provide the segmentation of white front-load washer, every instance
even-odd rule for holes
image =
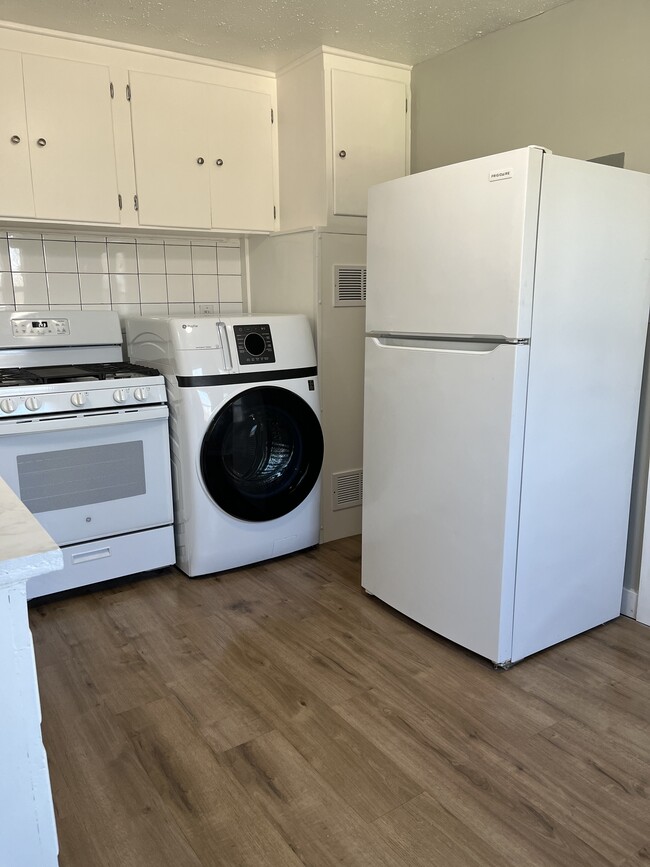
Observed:
[[[318,544],[320,531],[320,492],[323,446],[315,350],[308,322],[302,315],[228,316],[133,316],[126,321],[129,358],[156,367],[165,375],[169,399],[177,564],[191,578],[242,566],[297,551]]]

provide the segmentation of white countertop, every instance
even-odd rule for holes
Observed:
[[[31,577],[63,568],[63,556],[57,545],[6,483],[0,478],[0,588],[26,581]]]

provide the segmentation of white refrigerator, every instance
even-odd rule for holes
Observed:
[[[369,195],[364,421],[364,487],[362,582],[364,589],[424,626],[502,667],[618,616],[620,611],[637,418],[650,293],[650,175],[557,156],[536,146],[403,177],[372,188]]]

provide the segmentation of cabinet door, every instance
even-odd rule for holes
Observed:
[[[7,216],[22,217],[34,216],[34,208],[27,128],[25,109],[21,54],[2,50],[0,54],[0,79],[2,86],[0,93],[0,207],[0,213]]]
[[[137,193],[139,205],[139,220],[142,225],[197,228],[211,228],[209,172],[208,123],[206,116],[206,103],[209,86],[202,83],[149,74],[131,72],[131,110]]]
[[[405,175],[407,166],[406,153],[407,132],[406,87],[404,83],[341,70],[332,70],[333,214],[351,216],[367,216],[367,191],[369,186]]]
[[[108,67],[34,55],[23,55],[23,68],[29,142],[36,217],[81,222],[120,223],[109,75]]]
[[[273,167],[271,101],[269,94],[215,86],[210,89],[210,109],[207,113],[210,120],[210,167],[212,210],[212,225],[218,229],[273,230]]]

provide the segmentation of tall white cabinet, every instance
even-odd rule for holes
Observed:
[[[311,322],[317,348],[322,417],[325,447],[323,470],[321,517],[321,542],[361,533],[363,385],[365,307],[365,269],[366,235],[308,229],[249,239],[250,291],[251,313],[303,312]]]
[[[410,163],[410,67],[342,52],[323,47],[301,59],[278,73],[280,204],[282,230],[315,226],[324,226],[345,231],[365,231],[368,186],[408,174]]]

